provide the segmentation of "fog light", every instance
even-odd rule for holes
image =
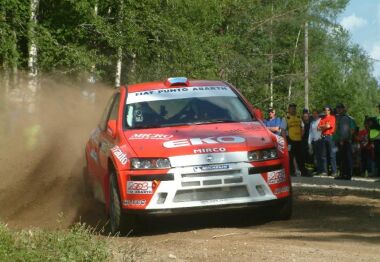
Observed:
[[[157,205],[158,204],[164,204],[164,203],[166,199],[168,194],[166,193],[158,193]]]
[[[259,194],[259,195],[264,196],[265,194],[265,192],[262,186],[263,185],[258,185],[257,184],[256,189]]]

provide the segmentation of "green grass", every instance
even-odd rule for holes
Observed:
[[[112,260],[112,253],[107,244],[106,238],[100,237],[90,228],[84,224],[76,224],[71,229],[65,230],[55,230],[51,231],[38,229],[29,230],[13,231],[4,224],[0,222],[0,261],[108,261]]]

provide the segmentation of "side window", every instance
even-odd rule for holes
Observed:
[[[111,113],[108,120],[106,121],[111,120],[117,120],[119,110],[120,98],[119,100],[120,96],[120,93],[118,93],[115,95],[115,99],[113,104]]]
[[[119,104],[119,100],[120,94],[118,93],[114,95],[113,95],[108,102],[106,107],[101,118],[99,126],[102,131],[106,130],[107,124],[107,122],[110,116],[111,112],[111,110],[114,111],[113,109],[114,109],[113,105],[115,104]],[[117,112],[116,111],[116,116],[115,120],[117,117]],[[117,109],[115,110],[117,111]]]

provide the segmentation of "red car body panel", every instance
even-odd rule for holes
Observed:
[[[120,197],[123,210],[159,210],[209,206],[224,206],[237,204],[262,202],[289,197],[291,193],[287,146],[285,140],[269,132],[260,120],[234,123],[215,123],[171,126],[155,128],[130,129],[123,127],[128,97],[143,95],[154,100],[151,95],[172,88],[188,90],[192,87],[225,87],[236,95],[253,116],[254,108],[235,88],[225,82],[213,81],[195,80],[170,87],[168,82],[154,82],[123,86],[114,94],[112,103],[108,105],[100,124],[92,133],[86,147],[86,158],[90,184],[96,198],[105,203],[108,211],[109,203],[109,176],[113,171],[117,176]],[[132,158],[165,158],[170,160],[171,168],[138,170],[131,167]],[[250,162],[247,157],[248,152],[276,148],[279,155],[277,159],[255,162]],[[117,109],[115,119],[111,119],[113,108]],[[206,162],[211,159],[212,163]]]

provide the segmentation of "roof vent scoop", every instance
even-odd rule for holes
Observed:
[[[184,86],[189,86],[190,82],[189,81],[186,77],[170,77],[172,78],[168,78],[165,82],[165,85],[169,87],[177,86],[181,86],[186,85]]]

